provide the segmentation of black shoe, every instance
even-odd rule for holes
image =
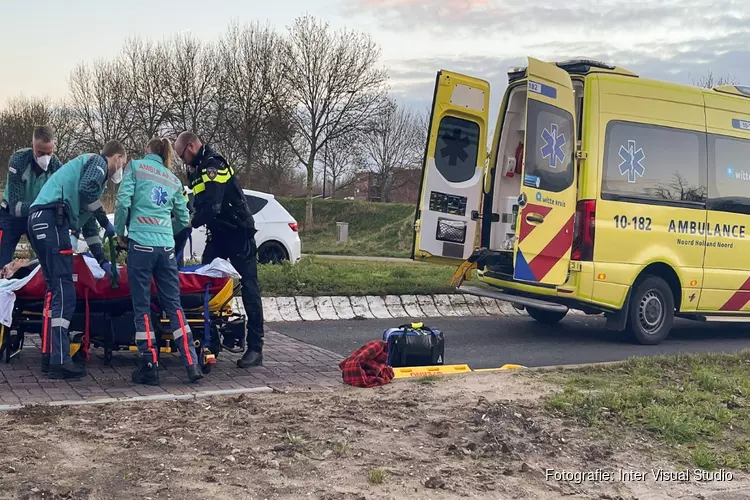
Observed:
[[[159,386],[158,365],[148,362],[149,363],[144,363],[134,370],[132,374],[132,382],[138,384],[142,384],[155,386]]]
[[[193,383],[198,381],[204,377],[201,367],[196,363],[195,363],[187,367],[187,372],[190,383]]]
[[[42,354],[41,361],[41,370],[44,374],[45,373],[49,372],[50,360],[50,354]]]
[[[86,371],[84,367],[71,361],[60,365],[50,365],[47,373],[49,378],[54,379],[79,379],[86,375]]]
[[[263,361],[263,356],[261,352],[254,351],[248,350],[237,362],[238,367],[243,368],[248,368],[254,366],[261,366]]]

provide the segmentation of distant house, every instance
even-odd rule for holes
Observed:
[[[421,171],[413,169],[396,169],[393,173],[392,186],[390,196],[388,201],[395,203],[415,204],[417,200],[421,177]],[[376,202],[385,201],[379,181],[379,177],[375,174],[371,172],[363,172],[358,175],[356,180],[347,191],[346,196],[350,196],[355,199]]]

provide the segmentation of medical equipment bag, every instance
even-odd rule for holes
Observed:
[[[388,365],[395,367],[444,365],[444,335],[440,330],[432,329],[420,323],[412,323],[385,330],[382,339],[387,342],[388,350]]]

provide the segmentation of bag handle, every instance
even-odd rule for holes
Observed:
[[[417,323],[404,324],[399,326],[398,328],[401,329],[409,329],[414,330],[423,329],[427,330],[431,333],[434,333],[434,330],[431,328],[426,326],[421,322],[415,322]]]

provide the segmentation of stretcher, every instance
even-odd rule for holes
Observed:
[[[71,355],[75,360],[88,360],[90,348],[103,349],[105,363],[110,362],[115,351],[136,351],[133,307],[127,277],[127,267],[123,265],[114,266],[111,274],[107,275],[89,254],[75,254],[73,258],[73,277],[76,294],[76,309],[70,325]],[[180,268],[179,273],[181,300],[185,315],[192,331],[196,348],[203,372],[209,373],[220,352],[224,350],[235,353],[243,352],[245,348],[245,316],[233,309],[232,300],[240,286],[237,273],[224,259],[215,259],[211,264]],[[0,279],[0,360],[4,356],[6,364],[20,354],[27,335],[40,335],[40,344],[44,341],[45,324],[43,317],[47,297],[46,283],[37,261],[30,261],[27,265],[20,268],[8,279]],[[177,352],[166,313],[160,310],[157,287],[152,279],[150,324],[154,327],[159,354]]]

